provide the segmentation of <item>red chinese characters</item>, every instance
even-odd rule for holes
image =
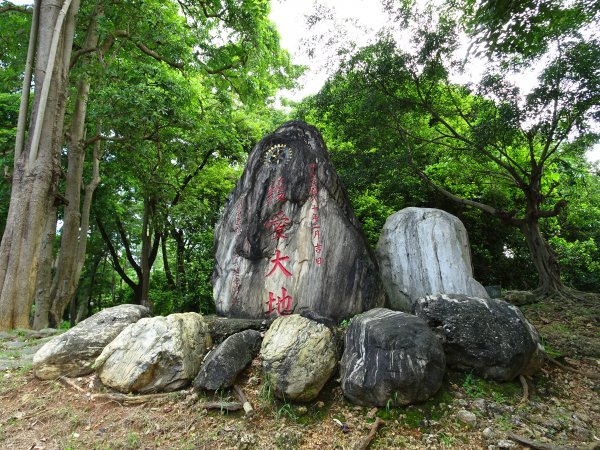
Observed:
[[[269,185],[267,193],[268,204],[272,204],[278,201],[285,202],[286,198],[285,197],[285,187],[284,185],[285,181],[284,177],[280,177],[279,179]]]
[[[284,275],[284,276],[289,277],[293,274],[287,270],[284,266],[282,262],[284,261],[288,261],[290,257],[286,256],[281,256],[280,250],[276,250],[276,254],[275,258],[270,261],[274,263],[273,267],[270,272],[265,276],[269,277],[270,276],[279,268]]]
[[[232,305],[236,305],[238,303],[240,283],[240,256],[236,254],[234,259],[233,270],[232,300]],[[234,225],[235,234],[236,238],[240,234],[241,230],[242,216],[242,201],[240,201],[237,207]]]
[[[273,216],[270,220],[266,222],[265,226],[269,229],[271,229],[275,239],[277,240],[281,239],[285,239],[287,237],[284,233],[287,226],[289,222],[289,218],[286,217],[284,211],[280,211]]]
[[[268,309],[265,314],[269,315],[276,311],[277,311],[278,315],[286,315],[291,314],[292,310],[292,297],[288,294],[286,289],[282,287],[281,290],[281,296],[275,296],[274,292],[269,292],[269,300],[266,302]]]
[[[319,266],[323,264],[324,260],[321,254],[322,250],[322,245],[320,242],[321,233],[319,221],[318,187],[318,182],[316,172],[316,163],[311,163],[309,166],[311,173],[310,198],[311,196],[311,223],[312,239],[315,255],[315,263]]]
[[[276,312],[279,315],[291,314],[293,298],[282,285],[281,290],[281,295],[277,295],[271,291],[268,292],[268,300],[265,302],[267,309],[264,314],[268,316]],[[277,241],[288,238],[285,233],[290,221],[281,207],[279,211],[272,216],[264,225],[271,233],[272,239]],[[283,274],[284,280],[292,276],[292,272],[285,266],[289,261],[289,256],[282,255],[280,250],[277,249],[274,258],[270,261],[273,265],[265,277],[281,277]],[[267,200],[269,204],[274,204],[278,202],[285,202],[285,179],[281,177],[270,185],[267,192]]]

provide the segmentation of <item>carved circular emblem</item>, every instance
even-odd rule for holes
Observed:
[[[266,150],[263,157],[265,165],[278,165],[286,162],[292,158],[293,154],[293,150],[285,144],[274,144]]]

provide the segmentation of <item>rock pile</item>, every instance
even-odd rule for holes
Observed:
[[[510,380],[522,374],[532,374],[540,367],[543,351],[538,335],[516,307],[497,299],[490,300],[484,288],[473,279],[468,240],[464,225],[455,217],[440,210],[407,208],[388,218],[376,250],[384,283],[379,278],[377,265],[328,156],[321,136],[315,128],[301,122],[288,122],[256,144],[245,171],[229,199],[215,233],[216,257],[213,279],[216,311],[231,318],[204,318],[195,312],[150,318],[147,308],[127,304],[100,312],[42,347],[34,359],[34,374],[41,379],[82,375],[95,370],[103,384],[118,391],[144,393],[177,390],[193,382],[196,389],[216,391],[234,385],[238,376],[259,354],[265,382],[276,396],[290,401],[310,401],[317,396],[339,367],[342,393],[354,404],[374,406],[403,405],[427,400],[440,388],[446,367],[472,370],[494,380]],[[354,315],[343,340],[335,323]],[[391,309],[384,309],[384,285]],[[474,422],[465,412],[464,423]],[[207,355],[213,342],[220,344]]]

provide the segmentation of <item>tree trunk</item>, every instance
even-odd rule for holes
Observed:
[[[150,263],[151,235],[149,230],[150,214],[150,209],[149,200],[144,199],[144,208],[142,230],[142,246],[140,258],[141,271],[140,288],[140,304],[151,308],[148,296],[150,284]]]
[[[39,263],[39,268],[36,281],[35,302],[35,312],[33,322],[33,329],[40,330],[49,326],[49,314],[51,302],[52,269],[54,261],[54,257],[53,253],[57,222],[56,217],[57,212],[55,207],[53,207],[47,217]]]
[[[66,198],[70,202],[65,208],[65,214],[57,272],[53,280],[51,314],[55,317],[62,317],[64,310],[75,296],[79,282],[80,277],[85,261],[91,206],[94,192],[100,181],[99,172],[100,148],[102,142],[96,141],[94,145],[92,178],[89,184],[85,186],[84,197],[81,214],[79,210],[84,158],[84,151],[79,143],[73,151],[69,147],[69,170],[67,176]]]
[[[184,235],[182,230],[177,229],[173,229],[171,234],[174,238],[176,242],[176,282],[178,289],[180,293],[187,293],[187,283],[185,269],[185,248]]]
[[[559,263],[553,251],[542,235],[539,228],[539,224],[537,220],[532,220],[523,224],[520,228],[524,235],[535,266],[538,272],[538,286],[535,292],[538,295],[549,295],[557,293],[562,294],[565,290],[565,286],[562,284],[560,276],[560,268]]]
[[[15,164],[11,197],[6,226],[0,247],[0,330],[29,327],[29,317],[34,297],[40,252],[47,216],[54,202],[59,172],[58,160],[62,141],[62,131],[66,101],[68,68],[75,26],[75,15],[79,6],[78,0],[73,1],[67,10],[66,6],[68,1],[48,0],[41,4],[36,54],[36,63],[34,105],[29,128],[30,132],[26,147]],[[67,14],[63,27],[62,21],[65,16],[60,14]]]
[[[85,137],[85,125],[90,87],[89,77],[83,73],[78,85],[75,104],[72,116],[67,147],[68,161],[68,167],[65,186],[65,196],[67,203],[64,209],[64,222],[61,233],[61,241],[57,268],[52,287],[52,304],[49,312],[55,319],[62,317],[65,309],[74,299],[85,257],[91,197],[99,181],[97,166],[99,158],[99,149],[100,141],[96,141],[94,149],[94,166],[91,184],[87,186],[83,209],[80,213],[81,201],[80,195],[83,182],[83,174],[85,155],[84,141]],[[92,16],[87,32],[84,48],[96,48],[99,40],[97,25],[97,19],[102,13],[101,7],[97,7]]]

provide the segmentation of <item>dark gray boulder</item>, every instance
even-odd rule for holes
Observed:
[[[66,332],[51,339],[33,357],[33,369],[36,377],[42,379],[55,379],[61,376],[76,377],[85,375],[93,372],[93,365],[105,346],[118,336],[121,331],[129,325],[135,323],[141,319],[150,316],[149,310],[145,307],[137,305],[127,304],[104,309],[85,320]]]
[[[461,369],[473,369],[482,376],[499,381],[504,381],[513,379],[521,374],[531,375],[540,368],[544,353],[538,333],[517,307],[498,299],[473,298],[462,295],[436,295],[422,298],[416,302],[414,313],[423,319],[443,341],[448,366]]]
[[[217,345],[221,343],[226,339],[231,336],[246,330],[255,330],[261,332],[265,332],[270,326],[274,319],[245,319],[222,317],[213,315],[203,316],[203,317],[208,326],[209,331],[211,335],[213,344]]]
[[[201,368],[194,381],[194,385],[197,389],[216,390],[231,387],[234,383],[237,377],[251,362],[257,355],[260,349],[262,338],[260,332],[253,330],[247,330],[235,334],[229,337],[207,355]]]
[[[213,275],[213,294],[218,314],[243,318],[274,317],[311,311],[336,321],[384,304],[384,294],[375,261],[363,232],[331,163],[322,138],[317,129],[302,122],[294,121],[285,124],[259,142],[250,154],[244,173],[229,197],[215,232],[215,265]]]
[[[390,400],[395,405],[403,405],[424,401],[437,392],[441,385],[445,371],[445,358],[441,343],[423,320],[410,314],[377,308],[355,317],[351,321],[345,340],[345,349],[340,363],[341,385],[344,396],[354,403],[369,406],[386,406]]]

